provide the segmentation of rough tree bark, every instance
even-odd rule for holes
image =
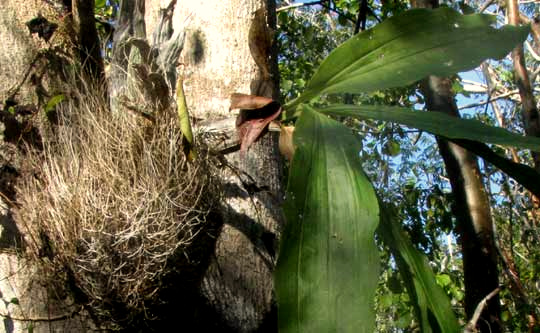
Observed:
[[[196,324],[198,330],[230,331],[234,332],[275,331],[276,323],[273,295],[272,273],[276,256],[277,241],[283,220],[279,206],[282,200],[282,168],[275,133],[267,133],[242,157],[234,147],[224,157],[222,176],[225,191],[222,206],[223,224],[214,241],[215,247],[207,248],[188,260],[200,261],[204,276],[200,281],[197,277],[164,282],[183,286],[166,300],[179,307],[172,308],[166,304],[159,309],[170,315],[170,322],[157,324],[166,328],[173,324],[190,330]],[[212,121],[236,116],[229,109],[230,95],[235,92],[260,95],[278,98],[277,75],[268,77],[265,73],[277,71],[276,54],[269,55],[268,68],[263,68],[253,60],[249,29],[262,21],[264,27],[275,25],[274,1],[251,0],[208,1],[202,2],[178,1],[174,15],[175,28],[185,29],[187,36],[181,61],[185,71],[185,91],[191,114],[197,119]],[[14,102],[38,105],[51,96],[36,94],[36,88],[26,83],[13,95],[13,86],[22,81],[26,70],[30,68],[38,49],[50,46],[49,42],[31,36],[23,24],[40,13],[49,20],[65,18],[60,11],[71,11],[73,20],[66,29],[75,33],[65,41],[80,46],[77,50],[82,64],[87,64],[86,73],[97,75],[102,72],[102,63],[97,53],[95,33],[91,11],[93,2],[73,0],[68,7],[53,9],[47,3],[62,3],[36,0],[21,2],[8,0],[0,9],[0,41],[9,47],[0,56],[3,79],[0,88],[0,93],[5,111]],[[49,330],[83,332],[88,328],[83,319],[71,317],[80,309],[70,301],[52,303],[45,287],[30,284],[31,268],[15,255],[18,233],[10,213],[10,206],[15,204],[16,198],[9,172],[17,176],[19,165],[14,165],[3,149],[2,154],[1,222],[4,227],[1,239],[12,241],[0,255],[2,279],[0,286],[1,295],[0,314],[4,317],[5,332],[23,331],[31,324],[35,332],[45,332]],[[136,37],[150,36],[156,26],[160,1],[154,0],[121,1],[120,7],[133,13],[131,21],[118,21],[117,30]],[[110,91],[112,100],[118,95],[129,74],[112,69]],[[237,134],[232,131],[223,135],[233,139]],[[161,5],[167,6],[172,1],[161,1]],[[14,155],[21,154],[13,144]],[[264,15],[254,15],[261,8]],[[15,101],[6,101],[12,96]]]
[[[483,183],[476,156],[459,146],[437,137],[440,154],[443,158],[451,185],[454,201],[452,209],[457,221],[457,230],[462,250],[465,282],[465,310],[468,318],[472,317],[477,306],[486,296],[498,287],[497,253],[494,241],[493,224],[488,198]],[[450,79],[431,76],[422,83],[422,91],[426,99],[426,107],[430,110],[442,112],[459,117],[459,115],[452,91]],[[494,296],[488,302],[478,323],[478,329],[482,332],[501,332],[500,311],[500,302],[498,296]]]
[[[267,133],[243,157],[237,152],[225,155],[229,166],[224,168],[222,175],[225,189],[223,208],[225,224],[218,238],[214,257],[204,278],[202,292],[223,321],[225,328],[233,332],[275,331],[276,320],[273,305],[273,289],[272,274],[276,257],[277,240],[283,221],[280,208],[282,197],[282,166],[275,133]],[[255,61],[250,50],[249,30],[252,24],[275,25],[275,4],[273,0],[211,0],[200,2],[178,0],[174,15],[175,29],[183,28],[186,32],[186,41],[180,62],[185,66],[185,87],[187,100],[191,114],[198,120],[215,121],[236,116],[229,111],[230,95],[236,92],[278,98],[275,54],[269,55],[271,68],[260,68]],[[147,1],[147,26],[149,35],[156,20],[157,1]],[[255,12],[262,8],[267,15],[256,16]],[[275,74],[269,78],[264,77],[265,70]],[[233,132],[225,134],[231,138],[237,135]],[[262,19],[268,22],[257,22]]]
[[[95,0],[76,0],[72,2],[72,13],[78,48],[79,48],[79,57],[84,70],[85,74],[93,78],[97,78],[100,80],[104,80],[104,67],[101,55],[101,46],[99,43],[99,39],[94,16]]]
[[[440,153],[443,158],[448,176],[451,184],[454,201],[452,209],[457,221],[456,229],[462,249],[465,291],[465,311],[468,318],[472,317],[477,306],[484,298],[498,287],[498,279],[497,254],[494,240],[493,225],[489,201],[482,179],[476,156],[465,149],[438,137],[437,139]],[[446,113],[455,117],[460,117],[451,87],[451,79],[434,76],[430,76],[421,82],[421,89],[426,101],[426,108],[431,111]],[[500,309],[500,298],[496,295],[487,302],[477,326],[480,332],[501,332]],[[429,0],[425,1],[412,1],[413,7],[434,8],[438,7],[438,0]]]
[[[59,19],[59,11],[39,0],[19,1],[5,0],[0,7],[0,42],[4,46],[0,55],[0,99],[2,106],[0,115],[0,316],[2,323],[0,330],[7,333],[28,331],[45,332],[85,331],[88,327],[86,319],[78,316],[80,307],[74,306],[72,300],[59,295],[51,295],[47,286],[41,285],[35,277],[35,270],[31,263],[24,258],[22,245],[24,237],[15,223],[13,213],[17,198],[15,188],[16,178],[21,176],[25,145],[39,146],[38,138],[26,135],[25,131],[32,128],[31,123],[26,121],[24,117],[37,110],[37,105],[47,102],[59,82],[59,77],[44,70],[58,65],[57,59],[49,58],[45,50],[66,42],[70,38]],[[41,17],[57,25],[61,33],[47,41],[42,37],[47,35],[51,26],[42,26],[41,37],[37,33],[31,34],[26,22]],[[9,107],[13,107],[13,112],[8,112]]]
[[[538,110],[535,97],[534,97],[531,83],[525,62],[523,47],[523,45],[519,45],[512,51],[512,57],[514,69],[515,80],[519,91],[522,107],[522,120],[526,135],[540,137],[540,114]],[[507,14],[509,23],[515,25],[520,25],[520,16],[518,4],[518,1],[514,0],[508,0],[507,5]],[[540,172],[540,153],[536,152],[531,152],[536,170]],[[537,29],[533,29],[533,36],[537,38]],[[532,25],[536,28],[536,23]]]

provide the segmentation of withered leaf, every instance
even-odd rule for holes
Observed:
[[[250,95],[238,93],[231,94],[231,101],[230,110],[237,109],[251,110],[263,108],[265,106],[273,102],[271,98],[259,96]]]
[[[269,98],[265,97],[241,94],[233,94],[231,97],[231,104],[230,109],[241,109],[236,124],[238,136],[240,143],[240,152],[245,153],[249,148],[262,134],[270,123],[279,116],[282,110],[279,103]]]
[[[31,34],[37,33],[39,37],[43,39],[48,42],[58,27],[58,25],[49,21],[39,13],[38,16],[25,23]]]
[[[293,143],[293,138],[294,126],[282,126],[281,129],[279,140],[279,149],[282,154],[287,158],[287,160],[291,161],[294,154],[295,148],[295,147]]]

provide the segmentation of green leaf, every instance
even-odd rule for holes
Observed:
[[[445,274],[439,274],[436,276],[436,280],[438,284],[442,287],[443,287],[447,286],[451,284],[451,280],[449,275]]]
[[[383,152],[387,155],[392,156],[396,156],[400,154],[401,150],[399,142],[396,141],[392,139],[387,142],[386,143],[383,148]]]
[[[449,298],[437,283],[435,275],[431,269],[425,256],[415,248],[411,242],[404,234],[399,226],[396,216],[392,211],[392,207],[386,207],[382,206],[380,224],[377,232],[383,241],[390,249],[396,261],[399,271],[402,276],[419,320],[422,332],[443,332],[451,333],[460,331],[460,326],[452,309]]]
[[[60,103],[65,100],[65,96],[63,94],[59,94],[52,97],[49,100],[45,106],[45,112],[48,113],[54,111],[55,111],[56,106]]]
[[[508,311],[503,311],[501,314],[501,318],[503,322],[506,322],[510,320],[511,316],[510,312]]]
[[[19,299],[17,298],[12,298],[10,301],[10,303],[17,305],[19,305]]]
[[[193,161],[197,157],[197,153],[195,149],[194,139],[185,95],[183,87],[183,77],[180,75],[177,80],[176,86],[177,100],[177,109],[180,127],[182,133],[183,139],[183,149],[189,161]]]
[[[308,84],[304,93],[284,107],[290,110],[294,109],[301,103],[306,102],[324,93],[359,93],[407,85],[430,75],[446,76],[460,71],[464,71],[477,67],[484,59],[491,58],[500,59],[526,38],[529,32],[529,26],[505,26],[500,29],[493,28],[495,17],[487,14],[462,15],[449,8],[440,8],[435,10],[421,9],[414,9],[388,19],[373,28],[356,35],[338,47],[325,59]]]
[[[106,5],[106,0],[96,0],[95,3],[95,9],[101,9],[105,7]]]
[[[374,242],[374,234],[378,221],[378,203],[372,186],[362,170],[359,155],[360,142],[344,125],[314,111],[305,105],[304,110],[297,122],[293,138],[296,149],[291,165],[287,193],[284,209],[287,222],[283,233],[275,276],[275,283],[278,306],[278,320],[280,332],[374,332],[373,300],[379,274],[378,252]]]
[[[502,128],[486,125],[479,121],[472,119],[466,119],[454,117],[438,112],[433,112],[415,111],[407,108],[387,106],[347,105],[334,105],[321,109],[316,110],[327,115],[348,116],[363,119],[373,119],[398,123],[414,128],[422,130],[451,139],[465,139],[526,149],[536,151],[540,151],[540,139],[535,137],[519,135]]]

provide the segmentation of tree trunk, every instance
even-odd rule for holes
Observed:
[[[465,278],[465,310],[467,317],[471,318],[478,304],[490,293],[498,287],[498,274],[496,250],[493,233],[493,225],[488,198],[484,188],[480,171],[475,156],[463,148],[438,137],[439,150],[443,158],[451,185],[454,199],[454,205],[452,209],[457,221],[457,230],[462,249],[464,274]],[[450,79],[431,76],[422,84],[422,90],[426,100],[426,106],[428,110],[444,112],[455,116],[459,116],[451,88]],[[478,327],[481,332],[501,332],[500,311],[500,305],[498,295],[489,300],[478,323]]]
[[[276,324],[272,275],[276,254],[277,241],[283,220],[280,208],[282,197],[282,166],[275,133],[267,133],[242,157],[238,151],[224,155],[222,174],[224,193],[221,208],[224,222],[214,242],[216,247],[205,247],[193,253],[189,260],[198,262],[204,273],[204,279],[199,280],[195,277],[163,282],[179,285],[178,292],[171,295],[162,295],[165,304],[156,309],[170,314],[170,319],[155,326],[170,327],[171,323],[189,329],[239,332],[276,331]],[[277,98],[277,75],[266,77],[264,73],[275,71],[277,67],[275,54],[269,55],[269,68],[263,68],[254,61],[250,47],[250,27],[263,21],[261,26],[275,25],[275,5],[273,1],[251,0],[211,1],[202,4],[179,0],[174,13],[176,28],[182,27],[187,34],[182,60],[185,70],[185,90],[190,112],[194,119],[216,120],[235,116],[229,112],[230,95],[235,92],[261,95]],[[19,176],[20,164],[15,165],[7,147],[21,160],[22,152],[12,143],[3,143],[1,154],[1,197],[2,248],[5,252],[0,254],[2,278],[0,286],[2,301],[0,307],[6,332],[22,331],[31,326],[36,333],[52,330],[84,332],[89,326],[87,319],[77,317],[80,308],[68,300],[53,301],[46,287],[33,284],[31,265],[15,255],[22,237],[13,220],[10,208],[15,205],[16,197],[13,178]],[[3,79],[0,92],[5,110],[14,103],[33,103],[35,110],[52,96],[30,85],[24,74],[31,73],[37,50],[50,45],[29,33],[24,24],[40,12],[51,21],[72,9],[74,14],[73,26],[65,27],[67,31],[73,31],[75,35],[65,35],[68,42],[76,42],[87,73],[99,77],[102,64],[96,52],[96,39],[90,5],[83,1],[73,1],[71,7],[52,9],[41,0],[23,2],[9,1],[0,8],[0,41],[9,46],[0,56]],[[117,32],[139,37],[145,36],[144,16],[146,12],[148,36],[155,29],[158,15],[159,1],[121,1],[121,7],[132,12],[134,20],[126,22],[119,20]],[[112,69],[111,99],[119,96],[127,78]],[[261,8],[266,15],[256,16],[254,12]],[[237,135],[232,131],[224,134],[234,139]],[[1,137],[7,142],[8,127]],[[207,230],[209,234],[200,237],[211,239],[213,233]]]
[[[38,0],[19,1],[5,0],[0,7],[0,41],[4,46],[0,56],[0,97],[2,105],[0,113],[0,313],[3,324],[3,332],[69,332],[83,332],[90,328],[88,320],[80,315],[80,307],[74,305],[69,297],[51,294],[49,286],[41,284],[33,263],[27,260],[23,254],[24,236],[13,218],[13,210],[16,205],[17,196],[15,185],[17,178],[23,176],[24,151],[27,144],[36,148],[40,146],[39,138],[32,121],[26,119],[28,112],[36,112],[38,105],[47,102],[59,84],[59,75],[47,72],[44,68],[59,66],[58,58],[48,56],[46,52],[37,52],[63,42],[62,38],[69,38],[64,32],[45,41],[52,25],[44,25],[39,33],[31,34],[26,23],[40,15],[49,23],[58,24],[57,32],[65,28],[59,20],[59,12]],[[27,129],[33,134],[27,136]]]
[[[514,69],[515,80],[519,91],[522,107],[522,120],[526,135],[540,137],[540,114],[537,107],[525,61],[523,45],[518,45],[512,52],[512,57]],[[520,24],[518,1],[516,0],[508,0],[507,6],[508,8],[508,20],[510,24],[516,25]],[[532,155],[535,169],[540,172],[540,152],[534,152],[533,150]],[[533,36],[536,36],[537,29],[534,29]]]
[[[467,318],[471,318],[479,303],[499,286],[498,281],[497,253],[494,239],[493,224],[488,197],[484,187],[476,156],[459,146],[437,137],[440,154],[443,158],[448,176],[451,184],[454,201],[452,209],[457,221],[457,231],[462,249],[465,291],[465,310]],[[421,89],[426,101],[426,108],[431,111],[445,113],[456,117],[460,117],[451,87],[451,79],[431,76],[421,82]],[[477,328],[482,332],[501,332],[500,307],[499,296],[495,295],[489,299],[477,324]],[[438,0],[430,1],[415,1],[412,5],[416,7],[433,8],[438,7]]]
[[[85,75],[88,75],[90,79],[97,79],[100,81],[104,81],[104,67],[101,55],[101,47],[96,27],[94,15],[95,1],[93,0],[74,0],[72,3],[72,14],[74,22],[74,29],[76,34],[79,51],[79,56]]]
[[[228,166],[223,168],[222,177],[225,190],[222,209],[225,223],[217,240],[215,254],[204,278],[202,291],[206,299],[219,315],[227,329],[234,332],[275,331],[277,326],[273,298],[273,285],[272,274],[276,257],[277,240],[283,221],[280,208],[282,197],[282,162],[278,152],[278,141],[275,133],[267,133],[243,156],[238,152],[225,155]],[[178,0],[174,14],[175,29],[184,28],[187,34],[181,61],[185,68],[185,91],[190,114],[199,120],[215,121],[236,116],[229,111],[231,94],[236,92],[277,98],[278,94],[276,75],[267,80],[263,76],[264,71],[276,72],[277,63],[275,55],[269,55],[271,68],[259,68],[250,51],[249,31],[252,24],[275,25],[275,1],[249,0],[212,0],[201,2]],[[147,1],[147,28],[150,35],[157,19],[155,7],[158,1]],[[256,17],[254,12],[262,8],[267,15]],[[235,132],[229,132],[226,136],[235,137]]]

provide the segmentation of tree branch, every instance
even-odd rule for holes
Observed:
[[[72,12],[79,50],[79,59],[86,74],[100,81],[104,80],[104,66],[101,54],[101,48],[98,33],[96,27],[96,23],[94,13],[94,0],[76,0],[72,2]]]
[[[487,1],[480,7],[478,12],[480,13],[484,12],[487,8],[495,2],[495,0],[489,0]]]
[[[486,306],[488,301],[496,295],[500,291],[500,287],[498,287],[487,295],[477,306],[471,319],[465,328],[464,332],[468,333],[470,332],[474,332],[478,331],[476,329],[477,323],[481,315],[481,314]]]
[[[366,24],[368,8],[367,0],[360,0],[358,17],[355,26],[354,33],[355,35],[361,31],[364,31],[366,28]]]
[[[501,99],[514,95],[519,94],[518,90],[514,90],[495,96],[491,97],[486,100],[474,103],[467,104],[459,107],[459,110],[475,107],[485,105],[495,101]]]
[[[507,174],[532,193],[537,197],[540,197],[540,174],[535,169],[523,164],[514,162],[513,161],[501,156],[490,149],[486,144],[470,140],[460,139],[447,139],[450,141],[455,143],[482,158],[486,161],[492,164]]]
[[[46,322],[63,321],[69,319],[78,314],[83,310],[83,306],[80,309],[72,311],[73,312],[57,316],[43,317],[21,317],[13,316],[9,314],[0,313],[0,317],[17,321],[26,322]]]
[[[322,5],[322,2],[324,1],[314,1],[312,2],[298,3],[284,6],[277,9],[276,8],[276,12],[284,11],[301,7],[317,5]]]
[[[531,136],[540,137],[540,115],[537,108],[529,75],[526,67],[523,49],[523,45],[517,45],[512,52],[512,58],[514,67],[515,79],[520,95],[522,107],[522,116],[525,133]],[[517,0],[508,0],[507,7],[508,23],[516,26],[520,24],[520,14]],[[531,152],[536,170],[540,171],[540,154],[536,152]]]

